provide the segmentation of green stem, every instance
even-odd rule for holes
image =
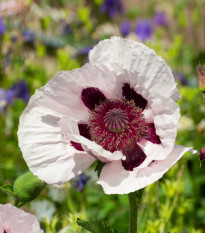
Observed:
[[[204,109],[205,111],[205,92],[202,92],[203,99]]]
[[[73,202],[71,197],[70,192],[68,185],[70,185],[67,183],[69,182],[65,183],[65,189],[67,204],[69,209],[72,214],[75,214],[75,211]]]
[[[129,200],[130,211],[129,212],[129,233],[137,233],[137,215],[139,204],[139,198],[137,192],[133,192],[128,194]]]
[[[16,197],[13,202],[13,204],[14,206],[19,207],[19,204],[20,202]]]

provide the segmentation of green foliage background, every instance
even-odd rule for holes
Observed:
[[[178,81],[178,87],[182,96],[180,101],[181,115],[176,143],[186,146],[192,146],[199,151],[205,144],[205,118],[202,100],[202,95],[197,86],[197,71],[196,66],[199,61],[204,62],[205,47],[200,38],[201,32],[204,28],[205,1],[175,0],[171,3],[165,0],[157,1],[147,1],[143,7],[139,1],[129,1],[129,4],[124,1],[125,13],[112,19],[99,12],[99,7],[103,0],[87,1],[82,0],[36,1],[26,1],[20,13],[9,15],[5,12],[1,13],[7,31],[0,38],[1,49],[0,60],[1,64],[0,81],[0,87],[6,89],[20,80],[25,79],[31,94],[38,88],[42,86],[60,70],[71,70],[82,66],[87,60],[87,55],[79,53],[79,50],[88,46],[93,46],[98,41],[116,34],[115,26],[119,30],[117,35],[122,36],[119,31],[120,23],[125,19],[130,19],[132,26],[132,33],[127,37],[136,39],[134,28],[137,20],[141,18],[151,19],[156,10],[160,9],[166,12],[169,17],[169,26],[156,28],[152,36],[146,43],[165,59],[174,72],[181,73],[186,77],[187,86],[181,86]],[[205,165],[204,161],[200,164],[198,154],[192,155],[188,152],[178,163],[171,168],[161,180],[145,188],[143,194],[138,218],[139,232],[161,233],[166,232],[185,232],[196,233],[205,232]],[[97,175],[92,168],[86,172],[91,178],[83,191],[79,192],[68,182],[62,189],[46,186],[37,199],[23,206],[24,210],[36,214],[40,221],[43,229],[47,232],[86,232],[76,225],[76,218],[86,219],[95,218],[104,221],[121,232],[127,232],[128,224],[128,199],[126,195],[105,195],[100,186],[95,185]],[[13,104],[0,113],[0,186],[13,183],[15,179],[28,170],[27,166],[18,147],[17,132],[19,117],[26,105],[22,100],[16,99]],[[25,42],[21,34],[21,30],[29,30],[35,32],[36,39],[34,43]],[[0,190],[0,203],[4,204],[12,201],[12,197]],[[65,24],[71,27],[72,32],[67,34],[61,33]],[[41,203],[41,212],[44,212],[44,217],[38,215],[38,203]],[[112,29],[109,33],[101,29],[109,24]],[[184,33],[190,26],[191,21],[191,35]],[[17,38],[16,42],[11,41],[13,37]],[[45,210],[42,203],[47,203]]]

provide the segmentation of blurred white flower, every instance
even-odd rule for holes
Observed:
[[[9,204],[1,205],[0,203],[0,233],[43,233],[43,230],[40,229],[40,226],[38,221],[36,218],[36,217],[29,213],[24,212],[23,210]]]
[[[64,201],[65,199],[65,195],[64,188],[63,190],[64,186],[61,188],[62,187],[58,188],[60,187],[56,188],[58,187],[49,186],[48,189],[49,187],[48,195],[52,200],[56,202],[60,202],[60,203]]]
[[[30,209],[35,212],[36,217],[40,220],[45,220],[47,218],[52,219],[54,214],[56,210],[55,205],[51,202],[45,199],[43,200],[39,200],[30,202]]]
[[[111,36],[115,35],[116,36],[120,36],[121,33],[120,32],[119,26],[113,23],[104,23],[97,27],[96,31],[94,33],[94,38],[97,40],[103,36],[108,35],[106,36]]]
[[[182,115],[179,120],[178,126],[178,130],[180,131],[189,130],[193,130],[195,127],[193,119],[185,115]]]
[[[0,4],[0,14],[15,15],[23,13],[27,8],[28,5],[26,0],[3,0]]]

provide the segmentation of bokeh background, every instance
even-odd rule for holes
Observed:
[[[70,70],[80,67],[88,61],[89,50],[99,41],[114,35],[123,37],[142,42],[156,51],[158,55],[162,56],[171,67],[182,97],[179,102],[181,109],[181,116],[178,127],[177,144],[192,146],[199,151],[205,144],[205,116],[202,99],[202,95],[198,88],[197,73],[197,65],[205,63],[205,0],[123,0],[4,0],[0,0],[0,186],[13,183],[16,178],[28,170],[18,146],[17,134],[18,120],[30,97],[36,89],[42,86],[60,70]],[[138,220],[139,232],[161,233],[168,232],[185,232],[196,233],[205,232],[205,161],[199,162],[199,154],[186,153],[180,161],[170,169],[161,180],[144,189]],[[128,222],[128,199],[126,195],[105,195],[100,186],[95,185],[97,175],[92,168],[83,175],[59,189],[51,186],[46,186],[38,198],[23,206],[23,209],[36,215],[41,223],[42,228],[47,232],[85,232],[76,225],[76,216],[84,219],[97,218],[105,221],[122,232],[127,232]],[[12,202],[12,198],[0,189],[0,204]]]

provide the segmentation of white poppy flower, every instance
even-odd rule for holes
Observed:
[[[144,187],[161,178],[165,172],[190,149],[175,144],[178,120],[180,116],[179,105],[175,102],[180,99],[180,95],[176,87],[176,83],[171,70],[162,58],[157,55],[153,50],[140,43],[116,37],[110,39],[102,41],[91,50],[89,56],[90,62],[79,69],[60,72],[43,87],[36,91],[30,100],[28,105],[21,117],[18,134],[20,147],[24,157],[31,171],[41,179],[50,184],[62,184],[83,172],[88,167],[97,159],[105,163],[97,183],[101,184],[106,194],[126,194]]]
[[[3,232],[10,233],[43,233],[43,230],[40,229],[40,226],[38,220],[32,214],[24,212],[23,210],[9,204],[1,205],[0,203],[0,233],[5,233]]]

